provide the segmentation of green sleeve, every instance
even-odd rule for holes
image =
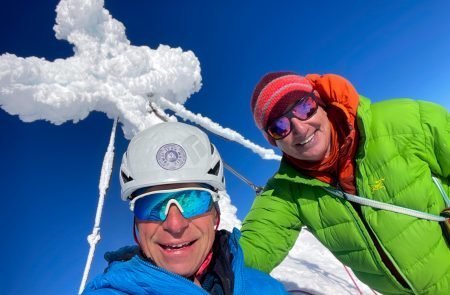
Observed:
[[[298,215],[297,203],[293,201],[288,189],[282,190],[283,185],[277,185],[270,180],[263,193],[255,198],[254,202],[250,211],[244,220],[241,230],[242,234],[240,242],[244,252],[244,257],[246,265],[268,273],[274,269],[287,255],[289,251],[293,246],[300,232],[302,224]]]
[[[450,114],[444,107],[428,102],[420,102],[420,114],[422,127],[426,137],[427,143],[428,157],[427,161],[429,164],[433,174],[450,181]]]

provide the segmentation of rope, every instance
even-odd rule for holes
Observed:
[[[153,113],[161,120],[165,122],[167,122],[171,121],[170,117],[160,108],[158,107],[156,103],[152,102],[149,102],[149,106],[150,108],[149,113]]]
[[[438,188],[442,196],[447,207],[450,207],[450,200],[440,182],[438,178],[434,176],[432,176],[432,179],[435,184]]]
[[[101,239],[100,234],[100,225],[102,212],[107,188],[108,188],[110,180],[114,157],[114,145],[117,122],[117,117],[114,121],[111,133],[108,147],[104,157],[99,183],[99,197],[98,204],[96,212],[95,221],[92,232],[87,238],[90,247],[84,271],[78,294],[81,294],[84,290],[89,273],[94,255],[96,245],[99,241]]]
[[[242,181],[248,185],[255,191],[256,195],[258,195],[262,192],[263,188],[264,187],[258,186],[256,185],[249,180],[229,165],[224,161],[222,160],[224,167]],[[157,107],[159,106],[153,102],[149,102],[150,112],[153,113],[158,116],[159,119],[166,122],[170,121],[170,119],[164,112],[161,108]],[[217,133],[208,129],[197,122],[193,120],[193,122],[198,124],[202,127],[203,127],[206,132],[210,132],[215,134],[224,139],[229,141],[233,141],[232,140],[219,133]],[[176,114],[180,115],[178,112]]]
[[[347,269],[349,268],[343,264],[342,264],[347,273],[353,282],[355,286],[359,292],[359,294],[363,294],[363,293],[359,287],[351,272]],[[374,290],[370,288],[370,289],[374,295],[378,295],[377,294]]]
[[[199,114],[195,114],[186,109],[184,106],[178,103],[174,103],[162,97],[159,100],[159,105],[163,107],[171,110],[186,121],[190,121],[196,124],[201,126],[207,130],[229,140],[236,142],[258,154],[261,158],[265,159],[276,160],[281,161],[281,156],[277,155],[272,149],[266,149],[260,146],[255,144],[249,140],[245,138],[240,134],[235,131],[228,128],[224,128],[218,124],[209,119],[210,118],[203,117]]]
[[[363,294],[356,281],[353,277],[349,270],[348,269],[344,264],[342,264],[349,277],[350,277],[352,281],[359,293],[360,294],[362,295]]]
[[[314,294],[304,290],[300,289],[296,289],[294,290],[288,290],[289,294],[293,294],[308,295],[314,295]]]
[[[238,178],[248,185],[255,191],[256,195],[258,195],[262,192],[263,188],[264,187],[258,186],[256,185],[246,178],[241,174],[234,169],[226,163],[223,160],[224,167],[228,170]]]
[[[419,211],[394,205],[373,200],[364,198],[351,194],[335,190],[329,187],[323,187],[324,190],[337,197],[363,205],[368,206],[379,209],[386,210],[406,215],[412,216],[423,219],[440,222],[445,222],[448,218],[431,214],[429,213]]]

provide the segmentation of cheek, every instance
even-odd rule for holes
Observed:
[[[324,125],[324,133],[327,141],[330,142],[331,140],[331,126],[329,121],[327,120],[325,124]]]
[[[141,243],[151,240],[156,233],[159,225],[150,223],[141,223],[140,225],[139,223],[137,227],[138,231],[138,235],[140,242]]]
[[[192,222],[194,224],[198,231],[200,231],[203,236],[209,240],[214,239],[216,226],[217,226],[217,222],[220,220],[214,216],[206,216]]]
[[[276,141],[275,142],[277,147],[281,149],[282,149],[283,143],[282,141],[278,140]]]
[[[149,223],[141,223],[143,224],[138,224],[138,235],[139,245],[140,247],[147,257],[154,259],[155,249],[156,243],[155,245],[154,238],[157,233],[158,229],[158,225],[153,224]]]
[[[288,135],[287,137],[281,140],[276,141],[276,144],[279,149],[283,151],[286,150],[287,147],[289,147],[289,139],[291,136],[292,135]]]
[[[216,223],[212,223],[203,232],[207,239],[206,238],[208,246],[208,247],[212,247],[213,242],[214,242],[216,230]]]

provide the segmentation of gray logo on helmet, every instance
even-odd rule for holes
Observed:
[[[186,153],[184,149],[178,144],[170,143],[160,147],[156,155],[157,163],[163,168],[167,170],[176,170],[181,168],[185,164],[186,160]]]

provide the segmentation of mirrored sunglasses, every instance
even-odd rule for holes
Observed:
[[[212,208],[215,202],[219,200],[219,196],[218,193],[204,188],[181,188],[172,190],[154,191],[145,193],[134,198],[130,203],[130,209],[138,220],[147,221],[164,221],[167,217],[171,205],[173,204],[177,206],[184,218],[192,218],[209,212]]]
[[[281,116],[277,118],[269,123],[266,129],[267,134],[275,140],[279,140],[284,138],[289,135],[292,130],[292,124],[291,119],[296,118],[302,121],[308,120],[310,118],[317,112],[318,107],[318,103],[313,93],[310,93],[303,97]]]

